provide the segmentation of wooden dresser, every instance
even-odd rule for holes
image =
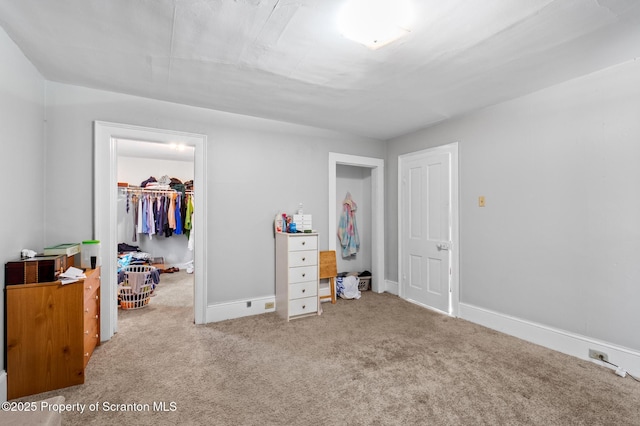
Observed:
[[[318,288],[319,284],[318,265],[318,235],[306,233],[289,234],[285,233],[276,233],[276,311],[286,320],[317,314],[319,309]]]
[[[6,286],[6,352],[7,374],[7,398],[11,399],[84,383],[84,370],[95,348],[100,342],[100,268],[85,271],[87,278],[71,284],[61,285],[59,281],[45,283],[14,285]]]

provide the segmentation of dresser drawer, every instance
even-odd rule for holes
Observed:
[[[318,304],[318,300],[317,296],[312,296],[299,299],[289,300],[289,315],[293,316],[317,312]]]
[[[84,286],[84,299],[87,300],[91,298],[95,299],[95,294],[99,294],[99,290],[100,284],[99,277],[91,277],[86,279],[85,279],[83,284]]]
[[[296,267],[312,265],[317,265],[318,258],[318,252],[315,250],[309,250],[307,251],[297,251],[288,253],[288,262],[289,267]]]
[[[99,343],[99,332],[98,330],[99,326],[98,322],[94,320],[92,324],[85,323],[84,340],[84,351],[83,349],[84,366],[86,366],[95,348]]]
[[[86,352],[97,344],[99,337],[99,330],[98,332],[99,325],[97,321],[93,320],[93,321],[84,324],[85,328],[83,335],[84,337],[84,342],[85,352]]]
[[[308,281],[310,282],[305,282],[290,284],[289,291],[289,296],[291,300],[296,299],[308,297],[317,295],[317,281]]]
[[[289,238],[289,251],[312,250],[317,250],[317,236],[297,236]]]
[[[289,268],[289,272],[288,276],[289,278],[289,283],[293,283],[316,280],[318,275],[318,269],[317,265],[308,266],[296,267]]]
[[[99,316],[99,297],[96,295],[90,298],[89,298],[84,301],[84,316],[85,320],[90,319],[94,319]]]

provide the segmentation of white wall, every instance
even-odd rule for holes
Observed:
[[[336,224],[340,224],[340,219],[343,209],[343,204],[347,191],[351,193],[353,201],[357,204],[356,217],[356,224],[359,232],[360,242],[360,251],[354,256],[343,258],[340,251],[340,241],[336,232],[332,233],[336,239],[337,255],[337,266],[339,272],[362,272],[366,270],[371,271],[372,256],[371,239],[372,228],[371,195],[371,168],[342,165],[336,165]]]
[[[27,248],[40,251],[44,248],[44,172],[45,168],[44,157],[45,142],[44,133],[44,79],[0,27],[0,119],[0,136],[3,160],[0,175],[7,189],[0,215],[0,263],[18,259],[23,248]],[[4,291],[0,296],[0,339],[4,340]],[[6,400],[6,390],[2,386],[4,375],[0,373],[0,401]],[[0,372],[4,369],[4,351],[0,351]],[[4,273],[1,274],[2,285],[4,289]]]
[[[154,257],[164,257],[166,267],[175,266],[180,267],[193,259],[193,252],[188,249],[188,238],[183,234],[167,237],[154,235],[152,239],[148,235],[137,234],[137,240],[133,242],[133,210],[126,212],[126,196],[122,193],[118,194],[118,243],[122,242],[139,247],[143,251],[148,253]],[[118,181],[128,183],[132,185],[139,185],[151,176],[158,179],[165,175],[177,178],[184,182],[194,179],[194,161],[181,161],[153,158],[149,158],[118,156]],[[125,140],[118,143],[126,143]]]
[[[171,160],[154,158],[149,158],[118,156],[117,161],[118,162],[117,169],[118,181],[127,183],[138,186],[151,176],[160,179],[163,175],[167,175],[171,178],[175,177],[183,182],[194,179],[194,161]]]
[[[86,239],[92,235],[92,124],[94,120],[123,123],[203,134],[208,137],[206,166],[209,192],[206,200],[208,213],[208,304],[212,304],[274,295],[274,252],[273,219],[278,211],[295,212],[299,203],[303,202],[305,212],[313,214],[314,226],[320,232],[320,249],[328,247],[326,200],[328,196],[328,153],[333,152],[381,158],[386,154],[384,142],[308,127],[220,112],[114,93],[55,83],[47,82],[48,148],[46,160],[48,164],[60,164],[68,152],[74,152],[76,167],[71,171],[53,167],[46,175],[52,189],[46,193],[46,241]],[[76,201],[72,209],[67,208],[63,190],[66,185],[73,185]],[[86,179],[73,179],[72,174]]]
[[[390,279],[397,278],[397,155],[458,141],[460,150],[460,297],[463,303],[638,351],[640,347],[640,234],[640,60],[626,63],[480,111],[392,141],[388,145],[387,271]],[[486,196],[486,207],[478,208],[477,197]]]

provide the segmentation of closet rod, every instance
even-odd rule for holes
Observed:
[[[173,189],[157,189],[139,188],[123,187],[118,188],[124,192],[147,193],[180,193],[183,191],[177,191]],[[193,190],[184,190],[185,194],[193,195]]]

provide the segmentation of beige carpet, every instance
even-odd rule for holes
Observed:
[[[201,326],[192,325],[192,276],[182,273],[164,276],[148,308],[121,313],[119,321],[120,332],[109,342],[99,347],[87,367],[86,384],[22,399],[35,400],[59,394],[69,403],[86,404],[85,413],[68,412],[62,417],[66,425],[110,424],[163,425],[494,425],[640,425],[640,383],[618,377],[611,370],[516,339],[462,320],[439,315],[387,294],[363,293],[362,299],[323,305],[324,315],[285,322],[273,313]],[[144,411],[107,411],[114,404],[139,404]],[[100,408],[89,412],[91,403]],[[159,411],[160,403],[165,403],[165,411]],[[190,305],[180,306],[179,299]]]

